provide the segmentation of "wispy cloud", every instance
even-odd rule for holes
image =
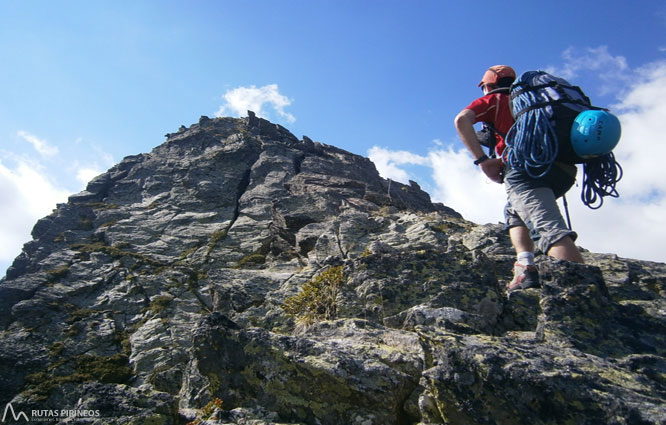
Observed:
[[[25,141],[31,144],[38,153],[43,156],[53,156],[59,154],[59,149],[55,146],[50,145],[47,141],[36,136],[28,132],[22,130],[17,132],[18,136]]]
[[[97,167],[93,168],[84,167],[79,169],[76,174],[76,179],[85,186],[89,182],[94,178],[103,173]]]
[[[501,207],[505,201],[503,186],[490,182],[474,165],[465,149],[455,149],[451,146],[445,147],[441,141],[436,139],[432,142],[436,147],[429,152],[427,156],[422,156],[406,151],[393,151],[386,148],[375,146],[368,150],[368,157],[372,160],[381,176],[387,178],[404,183],[415,179],[404,166],[421,166],[430,169],[430,174],[434,184],[432,196],[433,200],[444,203],[454,208],[467,219],[481,223],[501,221],[502,215]]]
[[[637,69],[627,68],[624,61],[610,55],[605,47],[588,50],[601,57],[608,56],[606,69],[623,70],[632,79],[622,80],[621,90],[617,90],[618,102],[613,108],[622,123],[622,138],[615,153],[624,170],[624,176],[617,186],[621,198],[607,199],[601,209],[592,211],[580,202],[580,186],[574,186],[567,196],[574,228],[580,235],[578,242],[584,247],[596,252],[612,252],[627,257],[666,262],[666,220],[663,213],[666,208],[666,169],[658,152],[663,146],[663,122],[666,115],[666,61],[653,63]],[[432,198],[458,211],[466,218],[478,223],[502,221],[502,208],[505,202],[503,186],[488,181],[471,162],[471,158],[465,148],[444,147],[438,140],[426,157],[407,152],[373,148],[368,153],[382,175],[405,182],[412,177],[405,164],[417,164],[429,168],[434,184]],[[601,68],[580,65],[574,72],[597,74]],[[572,57],[570,51],[565,57]]]
[[[625,167],[625,176],[622,182],[625,194],[636,199],[654,199],[654,194],[658,193],[662,197],[666,196],[666,168],[660,165],[660,154],[655,155],[663,146],[663,127],[666,114],[666,61],[644,67],[636,71],[636,81],[627,93],[614,108],[618,113],[622,124],[622,139],[615,151],[618,158]]]
[[[602,45],[594,48],[591,47],[581,48],[570,47],[563,52],[562,56],[564,63],[560,72],[564,78],[571,78],[576,76],[582,71],[599,71],[603,73],[609,73],[612,75],[616,75],[625,71],[629,68],[626,58],[620,55],[615,56],[610,53],[607,46]]]
[[[253,85],[249,87],[240,87],[227,91],[223,96],[225,102],[214,115],[218,117],[231,114],[235,116],[245,116],[248,110],[255,112],[259,117],[265,117],[266,112],[265,108],[271,109],[288,122],[292,123],[296,120],[293,115],[285,111],[285,108],[292,104],[292,100],[280,93],[279,88],[277,84],[271,84],[261,87],[257,87]]]
[[[78,159],[72,162],[68,170],[68,173],[75,176],[77,181],[82,184],[81,188],[85,187],[90,180],[101,174],[107,169],[113,166],[115,163],[113,156],[103,150],[96,143],[86,143],[85,149],[90,153],[94,153],[94,156],[85,161],[80,160]],[[83,144],[83,140],[80,139],[75,143],[79,144]]]
[[[375,165],[382,176],[397,181],[405,183],[409,181],[410,177],[407,172],[399,167],[402,165],[429,165],[429,158],[411,153],[406,151],[394,151],[378,146],[373,146],[368,152],[368,156]]]
[[[603,82],[599,86],[599,92],[603,95],[617,91],[619,86],[627,84],[631,81],[631,74],[629,66],[625,57],[620,55],[614,55],[609,52],[608,46],[603,45],[596,47],[587,47],[583,48],[571,47],[565,50],[561,56],[563,63],[558,66],[550,66],[547,70],[552,73],[569,80],[573,80],[583,74],[594,73],[595,80]]]
[[[4,273],[5,269],[20,252],[23,245],[31,239],[30,232],[37,220],[51,213],[58,203],[65,202],[70,194],[82,190],[91,179],[100,174],[104,168],[113,165],[113,157],[93,144],[83,145],[81,138],[73,142],[78,147],[70,151],[66,149],[60,150],[48,144],[45,140],[25,131],[18,131],[17,136],[33,145],[37,153],[17,154],[0,149],[0,218],[0,242],[0,276]]]
[[[432,174],[435,185],[433,199],[451,207],[457,210],[467,219],[480,223],[496,223],[503,220],[503,207],[506,201],[506,196],[503,186],[490,181],[473,163],[471,157],[465,148],[456,149],[449,147],[444,149],[437,149],[430,152],[429,156],[431,160]]]
[[[0,236],[2,240],[0,247],[0,261],[9,262],[21,251],[21,246],[30,239],[30,231],[35,222],[51,212],[59,202],[65,202],[70,192],[57,186],[33,164],[18,158],[13,166],[7,165],[0,160],[0,216],[4,219],[0,220]]]

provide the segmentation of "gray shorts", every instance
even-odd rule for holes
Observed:
[[[505,208],[505,215],[507,227],[525,226],[529,228],[538,248],[544,253],[548,252],[551,246],[566,236],[570,236],[574,241],[578,235],[568,228],[556,203],[556,190],[561,197],[576,179],[567,174],[557,175],[561,170],[554,170],[552,177],[555,181],[551,182],[546,179],[531,179],[514,170],[510,170],[505,177],[505,185],[508,197],[508,202]]]

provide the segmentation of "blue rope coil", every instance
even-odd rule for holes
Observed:
[[[603,198],[607,196],[615,198],[620,197],[615,187],[622,177],[623,173],[622,167],[616,161],[612,152],[609,154],[588,160],[584,163],[583,184],[581,194],[581,198],[584,204],[592,209],[599,209],[603,204]]]
[[[512,107],[514,111],[525,111],[518,118],[508,133],[506,139],[508,148],[507,161],[512,168],[523,168],[530,177],[537,178],[542,177],[549,171],[559,152],[559,145],[555,131],[546,108],[528,109],[533,105],[543,102],[536,91],[526,90],[512,99]]]
[[[553,120],[554,111],[551,105],[563,99],[551,99],[547,93],[540,90],[530,89],[520,90],[524,86],[530,87],[544,73],[540,71],[529,71],[520,76],[514,85],[517,94],[512,94],[511,103],[516,119],[506,137],[507,148],[505,160],[513,169],[523,169],[531,178],[541,178],[549,172],[559,153],[559,143]],[[622,177],[623,172],[612,152],[599,157],[585,160],[583,168],[583,184],[581,198],[584,204],[593,210],[602,207],[604,197],[608,196],[617,198],[619,195],[615,187]],[[589,105],[589,99],[585,98],[586,103],[582,103],[575,99],[568,99],[574,104]]]

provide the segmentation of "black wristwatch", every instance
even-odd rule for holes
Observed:
[[[486,160],[491,159],[486,155],[484,153],[484,155],[474,161],[474,164],[478,166],[478,165]]]

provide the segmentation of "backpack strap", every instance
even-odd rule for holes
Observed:
[[[483,121],[483,129],[479,132],[477,132],[477,136],[479,139],[482,145],[488,147],[488,155],[491,159],[496,157],[495,147],[497,143],[497,139],[496,136],[498,135],[505,139],[506,135],[498,130],[489,122]],[[485,96],[499,93],[510,94],[511,87],[499,87],[488,92]]]
[[[586,102],[581,100],[576,100],[566,99],[562,98],[557,100],[545,102],[540,103],[532,105],[523,109],[514,116],[514,119],[518,119],[518,117],[526,113],[536,109],[540,109],[549,106],[564,104],[575,104],[583,106],[591,110],[600,110],[609,111],[609,109],[600,107],[593,106]]]
[[[516,97],[526,92],[533,91],[537,91],[546,88],[553,88],[559,92],[561,96],[568,97],[568,95],[564,92],[564,88],[573,90],[579,93],[581,97],[589,101],[589,99],[582,90],[579,86],[576,86],[563,84],[554,80],[547,83],[536,85],[529,85],[525,82],[518,82],[513,84],[513,89],[510,95],[512,100]],[[516,90],[517,87],[521,87],[520,89]]]
[[[603,109],[605,108],[591,107],[589,103],[582,100],[575,100],[564,98],[560,98],[562,99],[555,100],[534,104],[528,107],[522,109],[522,110],[515,114],[514,119],[518,119],[522,115],[533,110],[561,104],[575,104],[583,106],[590,109]]]
[[[500,136],[504,139],[506,136],[507,135],[497,130],[492,123],[488,122],[484,122],[483,124],[492,132]]]
[[[579,86],[568,85],[554,80],[547,83],[535,85],[529,85],[525,82],[519,82],[514,84],[510,96],[511,102],[517,97],[527,92],[535,92],[547,88],[551,88],[559,94],[560,98],[556,100],[550,100],[543,102],[535,103],[517,112],[513,117],[516,119],[523,114],[533,110],[562,104],[573,104],[582,106],[588,109],[605,110],[608,109],[592,106],[589,98],[585,94]],[[580,95],[580,99],[574,99],[567,93],[565,89],[572,90],[576,92]]]
[[[496,157],[495,147],[497,143],[496,135],[500,135],[505,140],[506,135],[499,131],[489,122],[483,122],[484,127],[482,131],[486,131],[487,130],[490,134],[491,139],[492,137],[492,143],[485,144],[488,148],[488,155],[491,159]]]
[[[497,93],[501,93],[510,94],[511,87],[500,87],[490,91],[485,95],[488,95]]]

